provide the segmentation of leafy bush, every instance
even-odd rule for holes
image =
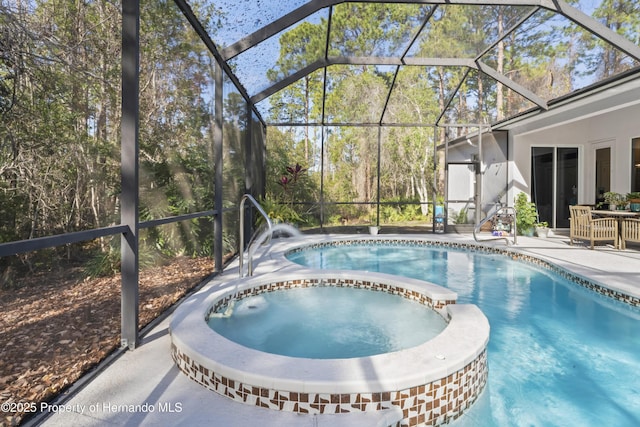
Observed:
[[[92,278],[113,276],[120,273],[121,263],[121,242],[119,238],[113,238],[106,249],[97,248],[88,252],[93,254],[84,264],[83,276]],[[166,259],[152,248],[146,247],[141,243],[138,256],[138,260],[140,268],[150,267],[162,262]]]
[[[260,204],[272,221],[276,222],[293,224],[298,225],[302,225],[306,222],[298,213],[291,204],[277,202],[273,200],[264,198],[260,202]],[[258,226],[264,222],[264,218],[260,215],[257,219]]]
[[[611,204],[616,204],[616,205],[624,203],[626,201],[626,197],[619,193],[609,191],[611,192],[605,192],[604,195],[604,199],[606,203]]]
[[[454,220],[456,225],[457,224],[466,224],[469,222],[468,219],[468,212],[467,208],[463,208],[456,214]]]
[[[109,249],[103,252],[99,252],[86,262],[84,272],[87,277],[104,277],[118,274],[120,270],[120,265],[121,257],[119,243],[116,249],[115,245],[110,246]]]
[[[422,213],[420,205],[406,203],[406,200],[400,200],[399,198],[381,200],[384,202],[391,202],[395,204],[382,205],[380,209],[381,222],[386,223],[407,222],[421,220],[425,220],[427,218]]]
[[[520,192],[516,197],[515,203],[516,217],[516,223],[518,234],[523,235],[532,235],[534,226],[537,222],[537,210],[534,202],[529,202],[528,196],[524,193]]]

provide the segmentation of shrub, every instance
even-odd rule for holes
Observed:
[[[524,193],[520,192],[516,197],[515,203],[516,217],[516,223],[518,234],[525,235],[533,235],[533,227],[537,222],[537,212],[535,203],[529,201],[528,196]]]

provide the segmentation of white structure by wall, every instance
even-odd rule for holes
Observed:
[[[494,206],[496,202],[506,203],[506,190],[508,182],[508,147],[507,132],[482,133],[481,141],[477,135],[452,142],[447,149],[448,174],[447,197],[449,210],[454,214],[465,208],[470,209],[470,222],[477,222],[473,216],[475,212],[474,193],[479,193],[482,199],[480,219],[484,218]],[[463,163],[474,161],[478,161],[480,176],[476,174],[476,170],[473,164],[466,165]],[[469,200],[469,203],[455,202],[450,200]]]

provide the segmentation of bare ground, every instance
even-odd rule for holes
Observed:
[[[81,271],[70,270],[30,277],[17,290],[0,290],[0,402],[2,406],[0,426],[15,426],[27,418],[31,408],[55,397],[120,346],[120,276],[101,278],[81,278]],[[195,258],[179,257],[162,266],[145,269],[140,274],[140,328],[149,323],[213,272],[213,261],[208,258]]]

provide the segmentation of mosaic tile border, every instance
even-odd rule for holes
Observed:
[[[537,257],[502,248],[483,246],[470,243],[408,239],[394,238],[393,240],[385,239],[346,239],[312,244],[290,250],[285,255],[299,252],[309,249],[332,246],[353,245],[375,246],[379,245],[406,246],[419,246],[454,249],[507,256],[515,260],[538,266],[553,272],[570,281],[597,294],[607,297],[634,307],[640,307],[640,297],[629,295],[617,290],[611,289]]]
[[[438,426],[458,418],[477,398],[487,383],[488,370],[486,349],[463,368],[445,377],[429,383],[412,387],[407,389],[373,393],[355,393],[343,394],[291,392],[253,386],[218,374],[194,361],[172,343],[171,354],[178,368],[190,378],[208,389],[239,402],[270,409],[305,414],[334,414],[382,410],[397,406],[403,411],[403,420],[395,425],[402,427],[408,427],[421,425]]]
[[[207,321],[212,313],[224,311],[231,299],[241,299],[262,294],[268,292],[298,288],[303,288],[321,286],[350,287],[388,293],[394,295],[398,295],[421,304],[439,312],[443,311],[447,305],[456,303],[456,299],[434,299],[424,293],[411,289],[395,285],[368,280],[360,279],[324,278],[307,278],[303,279],[285,280],[265,284],[245,289],[217,300],[209,310],[205,317]]]

